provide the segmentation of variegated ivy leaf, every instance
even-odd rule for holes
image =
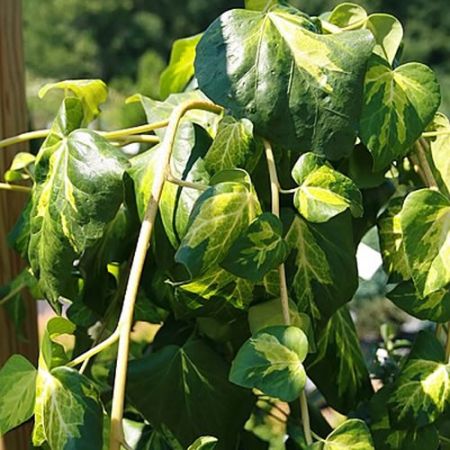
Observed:
[[[425,360],[418,360],[414,359],[407,363],[397,379],[391,396],[388,403],[389,405],[391,422],[402,427],[409,427],[414,424],[418,427],[422,427],[430,424],[434,422],[443,414],[447,407],[450,399],[450,388],[449,367],[444,364],[433,361]]]
[[[51,90],[56,89],[64,90],[66,96],[71,92],[76,98],[80,99],[83,109],[83,119],[79,127],[84,127],[87,125],[100,114],[99,105],[105,102],[107,98],[108,90],[106,84],[100,80],[83,80],[67,80],[55,83],[47,84],[39,90],[39,97],[42,98]]]
[[[184,120],[179,126],[172,155],[171,170],[173,175],[186,181],[208,185],[210,177],[206,169],[203,158],[211,142],[206,132],[199,126]],[[201,191],[189,188],[184,188],[172,183],[166,182],[164,186],[159,206],[162,221],[167,235],[172,245],[177,247],[185,233],[189,217],[195,203],[200,195]],[[143,218],[150,198],[155,173],[159,170],[160,153],[161,145],[157,145],[153,148],[132,158],[130,167],[127,171],[133,181],[138,212],[141,219]]]
[[[252,121],[258,134],[281,146],[303,151],[311,150],[334,160],[349,155],[354,145],[356,124],[360,113],[361,81],[374,44],[371,33],[365,30],[322,36],[315,22],[294,8],[276,6],[266,11],[255,11],[236,9],[224,13],[209,27],[198,44],[195,66],[200,89],[215,102],[230,110],[236,118],[245,117]]]
[[[248,279],[256,283],[262,280],[267,273],[276,268],[285,261],[289,251],[288,246],[282,236],[283,231],[281,222],[275,215],[266,212],[256,218],[243,233],[233,244],[224,260],[221,262],[221,266],[230,272],[237,276]]]
[[[421,320],[428,320],[436,322],[444,323],[450,320],[450,291],[446,288],[441,289],[432,293],[425,297],[421,296],[415,287],[413,281],[409,280],[399,284],[392,290],[386,294],[387,298],[392,301],[395,305],[409,314]]]
[[[427,66],[417,63],[409,63],[392,70],[388,62],[374,54],[370,59],[365,79],[364,92],[364,102],[360,122],[360,136],[362,141],[371,152],[374,160],[374,170],[379,170],[387,167],[396,159],[404,157],[413,143],[418,139],[433,117],[440,103],[440,89],[434,72]]]
[[[257,161],[257,151],[253,136],[253,124],[247,119],[237,120],[231,116],[225,116],[219,123],[217,133],[213,142],[205,157],[205,164],[208,171],[212,174],[228,169],[241,168],[251,171]]]
[[[387,60],[391,64],[392,64],[400,46],[403,38],[403,29],[399,20],[391,15],[383,13],[376,13],[369,16],[366,22],[366,26],[372,33],[376,41],[376,45],[374,49],[374,53]]]
[[[291,250],[286,266],[290,288],[290,296],[296,303],[300,311],[309,315],[314,321],[328,318],[341,306],[352,298],[357,286],[358,280],[351,222],[349,215],[341,215],[323,224],[313,224],[309,223],[297,214],[291,221],[285,238]]]
[[[306,374],[302,364],[308,352],[308,343],[307,338],[303,331],[296,327],[274,326],[261,330],[243,344],[233,361],[229,377],[231,382],[247,388],[257,388],[267,395],[289,402],[297,399],[306,384]]]
[[[175,260],[184,265],[192,277],[197,277],[221,262],[227,254],[234,242],[247,228],[250,223],[260,212],[260,205],[251,184],[245,182],[225,181],[210,187],[200,196],[195,204],[189,220],[187,231],[183,238],[175,256]]]
[[[443,114],[438,112],[434,118],[433,122],[429,127],[427,131],[442,133],[446,133],[436,137],[429,138],[433,163],[439,174],[440,178],[447,189],[448,193],[450,193],[450,156],[449,158],[450,150],[450,123],[447,117]]]
[[[10,182],[14,182],[20,180],[27,180],[33,177],[35,157],[33,154],[26,152],[21,152],[16,154],[11,164],[9,169],[5,172],[4,177],[5,181]]]
[[[45,296],[56,310],[60,310],[58,299],[62,297],[74,298],[77,288],[77,279],[72,276],[73,264],[79,255],[101,238],[106,226],[114,217],[123,199],[122,177],[128,162],[125,156],[105,139],[93,131],[87,130],[77,130],[86,120],[82,101],[75,97],[65,99],[49,135],[37,155],[35,167],[35,187],[33,191],[30,218],[31,233],[28,251],[28,255],[32,269]]]
[[[266,10],[276,5],[285,3],[287,3],[282,0],[245,0],[245,8],[249,10],[262,11]]]
[[[177,285],[177,289],[194,297],[194,305],[200,303],[206,303],[211,300],[223,300],[228,303],[232,304],[235,308],[244,309],[249,305],[253,299],[254,284],[250,281],[244,278],[238,277],[217,266],[208,271],[204,274],[195,278],[190,282]]]
[[[331,318],[322,329],[317,332],[317,353],[311,356],[311,360],[307,361],[308,374],[327,400],[328,404],[341,413],[346,414],[357,407],[359,403],[370,398],[373,392],[369,375],[361,349],[353,321],[346,306],[342,306]]]
[[[318,167],[317,155],[308,153],[301,156],[299,160],[294,167],[292,176],[300,185],[294,196],[294,204],[302,216],[306,218],[309,222],[321,223],[326,221],[348,209],[355,217],[359,217],[363,214],[362,199],[361,193],[352,180],[324,163]],[[308,160],[313,159],[313,162]],[[308,169],[311,169],[308,174]]]
[[[362,28],[367,18],[367,13],[364,8],[359,5],[351,3],[346,2],[336,6],[331,12],[327,19],[328,22],[340,28],[352,27]]]
[[[336,27],[336,29],[328,30],[334,33],[338,33],[345,29],[361,29],[365,28],[370,30],[375,39],[376,43],[373,52],[392,64],[399,48],[403,37],[403,29],[399,20],[392,15],[381,13],[377,13],[367,16],[367,12],[360,6],[352,3],[343,3],[336,6],[334,10],[324,19],[328,22]]]
[[[39,436],[35,436],[34,444],[39,445],[46,441],[52,450],[97,450],[102,448],[103,413],[99,398],[99,394],[89,379],[80,374],[76,370],[65,367],[58,367],[49,372],[40,372],[38,379],[36,395],[41,407],[41,415],[36,416],[41,428]]]
[[[450,200],[439,192],[427,188],[410,193],[407,197],[400,214],[400,220],[404,238],[404,247],[415,286],[421,296],[427,296],[438,290],[448,288],[450,281]]]
[[[345,449],[358,450],[375,450],[371,434],[366,424],[362,420],[356,419],[349,419],[340,425],[322,442],[315,443],[311,448],[311,450],[341,450]]]
[[[396,282],[410,279],[411,275],[403,244],[403,235],[400,220],[400,213],[404,199],[401,197],[396,197],[390,201],[388,207],[378,219],[378,227],[381,251],[383,259],[384,268],[389,275],[390,282]]]
[[[188,450],[214,450],[216,447],[218,441],[217,438],[209,436],[199,437],[191,446],[189,446]]]
[[[0,437],[9,431],[28,420],[33,414],[35,399],[35,388],[37,372],[35,368],[27,359],[20,355],[12,355],[0,370]]]
[[[196,51],[196,47],[202,35],[202,33],[189,37],[176,40],[172,47],[169,64],[160,76],[160,96],[164,99],[173,93],[178,93],[183,91],[194,75],[194,63]]]

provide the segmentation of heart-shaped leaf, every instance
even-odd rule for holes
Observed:
[[[417,63],[409,63],[392,70],[388,62],[374,54],[369,62],[364,85],[364,102],[360,122],[360,137],[372,154],[374,161],[374,170],[378,170],[388,167],[393,160],[404,157],[407,153],[410,147],[420,136],[432,119],[440,103],[440,89],[434,72],[427,66]]]
[[[245,183],[230,181],[225,181],[208,188],[198,199],[190,216],[187,231],[181,242],[175,257],[177,262],[184,264],[192,277],[203,274],[210,268],[222,261],[230,249],[235,240],[244,232],[250,223],[261,210],[256,195],[251,186]]]
[[[308,153],[301,156],[294,167],[292,175],[295,180],[301,184],[294,197],[294,204],[302,216],[311,222],[320,223],[325,222],[349,208],[351,212],[355,217],[360,217],[363,212],[361,193],[352,180],[323,162],[321,166],[316,155]],[[312,162],[308,161],[313,158]]]
[[[391,64],[392,64],[401,44],[403,36],[403,29],[399,20],[392,15],[381,13],[376,13],[369,16],[366,22],[366,26],[372,33],[376,41],[376,45],[373,52],[385,59]]]
[[[198,45],[195,66],[200,89],[211,99],[227,108],[238,118],[249,118],[254,125],[256,132],[282,147],[289,147],[303,151],[313,151],[332,159],[348,156],[354,144],[356,124],[359,116],[362,91],[361,79],[374,44],[370,31],[365,30],[329,35],[321,35],[313,21],[293,8],[279,6],[263,12],[236,9],[226,12],[208,28]]]
[[[363,27],[366,19],[367,19],[367,13],[364,8],[359,5],[351,3],[345,2],[336,6],[331,12],[327,19],[328,22],[340,28],[354,27],[360,24],[360,27]]]
[[[231,247],[225,259],[221,262],[221,266],[230,272],[237,276],[249,279],[255,283],[262,280],[267,273],[276,268],[285,260],[288,254],[288,246],[282,236],[282,223],[277,217],[270,213],[264,213],[255,219]]]
[[[404,238],[404,247],[415,286],[421,296],[427,296],[438,290],[448,288],[450,281],[450,200],[440,193],[429,189],[423,189],[410,193],[406,199],[400,214],[400,220]]]
[[[401,372],[396,382],[391,396],[389,400],[390,414],[390,418],[393,423],[406,428],[414,424],[418,427],[422,427],[435,422],[438,418],[446,409],[450,400],[450,385],[449,366],[434,361],[414,359],[407,363]]]
[[[37,371],[33,365],[25,358],[20,355],[12,355],[0,370],[0,437],[12,429],[25,422],[33,415],[35,399],[35,388]]]
[[[164,99],[173,93],[181,93],[194,75],[194,63],[196,51],[196,47],[202,35],[201,33],[193,36],[176,40],[173,45],[168,66],[161,75],[160,80],[160,94],[162,99]]]
[[[35,167],[35,187],[33,191],[30,218],[31,234],[28,251],[28,255],[32,269],[45,296],[56,310],[60,310],[59,297],[74,298],[78,285],[78,280],[72,276],[73,263],[86,249],[101,239],[106,226],[114,217],[123,199],[122,175],[129,162],[123,153],[98,134],[90,130],[77,130],[85,118],[81,102],[78,98],[72,97],[65,99],[49,135],[37,155]]]
[[[230,373],[230,381],[241,386],[249,388],[256,388],[268,395],[289,402],[297,399],[306,384],[306,374],[302,364],[308,352],[308,343],[306,335],[297,327],[276,326],[266,328],[260,331],[242,345],[233,362]]]

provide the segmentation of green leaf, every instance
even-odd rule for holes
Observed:
[[[205,157],[205,162],[207,170],[211,173],[216,173],[226,169],[233,169],[238,167],[250,170],[252,169],[255,161],[256,146],[253,137],[253,125],[249,120],[245,119],[237,120],[230,116],[225,116],[219,123],[216,136],[212,144]]]
[[[320,223],[327,221],[346,210],[349,209],[355,217],[359,217],[363,215],[362,198],[361,193],[352,180],[339,172],[324,164],[317,168],[317,160],[313,163],[316,167],[306,175],[306,174],[312,163],[308,161],[308,156],[316,157],[308,153],[302,155],[294,167],[293,172],[294,179],[298,180],[302,180],[299,188],[296,192],[294,198],[294,204],[302,216],[311,222]],[[305,164],[307,168],[301,167]]]
[[[431,153],[434,165],[440,175],[440,177],[446,187],[448,192],[450,193],[450,159],[448,155],[450,147],[450,123],[447,117],[443,114],[438,112],[434,118],[434,119],[427,131],[433,131],[443,133],[447,133],[440,136],[429,138],[429,141],[431,149]]]
[[[356,123],[360,112],[360,103],[354,100],[361,98],[362,92],[361,80],[364,73],[367,60],[373,48],[373,40],[370,32],[364,30],[332,35],[320,35],[314,22],[293,8],[278,6],[264,12],[237,9],[226,12],[209,27],[198,44],[195,66],[200,89],[215,102],[230,110],[236,118],[246,117],[254,124],[256,133],[283,147],[289,147],[303,151],[312,151],[334,160],[349,155],[354,144]]]
[[[306,383],[306,374],[302,364],[308,352],[308,341],[303,331],[296,327],[274,326],[261,330],[243,344],[233,361],[230,373],[230,381],[241,386],[249,388],[255,388],[270,396],[289,402],[298,398]]]
[[[282,1],[278,0],[245,0],[245,8],[249,10],[262,11],[267,10],[273,6],[283,3]]]
[[[403,428],[407,428],[414,424],[418,427],[422,427],[430,424],[436,421],[445,410],[450,399],[450,388],[449,369],[447,365],[429,360],[419,360],[415,359],[408,362],[401,372],[395,383],[393,392],[389,400],[390,416],[391,422],[400,426]]]
[[[98,134],[89,130],[76,130],[81,124],[84,117],[80,100],[76,98],[67,98],[64,102],[57,118],[37,157],[35,170],[36,182],[33,192],[30,219],[31,234],[28,255],[32,269],[45,296],[56,310],[60,310],[59,297],[73,298],[77,289],[77,281],[72,275],[73,263],[85,250],[101,238],[106,226],[114,217],[123,199],[122,175],[128,163],[126,158],[119,150]]]
[[[357,407],[360,402],[369,399],[373,392],[368,372],[353,321],[345,305],[333,315],[324,328],[317,333],[317,354],[311,356],[312,360],[307,362],[307,368],[308,374],[332,407],[344,414]]]
[[[351,299],[356,289],[358,280],[351,222],[349,216],[341,215],[323,224],[311,224],[296,214],[291,222],[285,239],[291,249],[291,253],[286,263],[286,268],[291,297],[296,303],[300,311],[309,315],[314,321],[324,319],[331,316],[338,308]],[[341,275],[345,273],[345,278]]]
[[[85,126],[87,125],[100,114],[99,105],[106,101],[108,92],[106,84],[100,80],[67,80],[59,82],[47,84],[39,90],[39,97],[42,98],[51,90],[56,89],[64,90],[66,98],[68,96],[68,92],[70,92],[81,101],[83,109],[84,117],[80,126]]]
[[[360,189],[368,189],[378,187],[386,181],[385,174],[385,170],[377,171],[372,171],[373,159],[370,153],[364,145],[360,144],[354,147],[356,148],[348,160],[348,176],[356,185]]]
[[[202,128],[187,121],[183,121],[179,127],[172,155],[172,174],[176,177],[185,181],[193,182],[208,185],[210,177],[206,169],[203,157],[210,144],[210,139]],[[160,212],[165,231],[172,245],[177,247],[185,233],[189,217],[195,203],[201,193],[199,190],[181,187],[172,183],[167,182],[164,186],[160,203]],[[155,173],[159,170],[160,152],[161,145],[157,145],[151,149],[131,159],[131,168],[127,171],[133,181],[138,212],[141,219],[143,218],[150,198]]]
[[[53,450],[98,450],[102,448],[102,428],[103,414],[98,393],[90,381],[75,370],[65,367],[59,367],[49,372],[40,370],[38,380],[36,393],[37,403],[41,409],[36,414],[36,421],[41,427],[39,436],[35,436],[34,445],[41,445],[43,441],[47,441],[49,446]]]
[[[438,338],[434,333],[429,330],[421,330],[416,337],[412,348],[408,356],[408,360],[417,359],[423,359],[438,362],[445,362],[445,351],[442,344]]]
[[[384,387],[375,394],[370,401],[369,407],[371,422],[370,427],[375,444],[377,450],[437,450],[439,446],[439,435],[438,431],[434,425],[425,426],[417,429],[410,426],[406,429],[396,429],[391,425],[387,408],[387,403],[392,393],[392,385]]]
[[[364,101],[360,123],[360,138],[370,151],[374,159],[374,170],[378,170],[388,167],[393,160],[404,157],[412,144],[416,141],[432,119],[440,103],[440,89],[434,72],[427,66],[417,63],[409,63],[392,70],[389,64],[377,55],[373,55],[370,59],[366,75],[364,89]]]
[[[35,388],[37,372],[35,368],[27,359],[20,355],[13,355],[7,361],[0,370],[0,437],[4,434],[28,420],[33,414],[35,398]]]
[[[4,176],[5,182],[13,182],[21,180],[27,180],[33,177],[35,157],[33,154],[26,152],[18,152],[14,157],[9,169],[5,172]]]
[[[344,2],[336,6],[332,11],[327,20],[328,22],[341,28],[345,28],[350,26],[354,26],[360,24],[361,29],[363,27],[367,18],[367,13],[364,8],[359,5],[351,3]]]
[[[414,283],[421,296],[427,296],[436,291],[447,288],[450,282],[450,200],[440,193],[429,189],[423,189],[411,193],[407,197],[400,215],[400,220],[404,238],[404,247]]]
[[[41,344],[41,355],[39,365],[46,367],[48,371],[53,368],[67,364],[70,361],[63,346],[55,340],[60,336],[66,334],[73,334],[76,328],[74,324],[68,320],[62,317],[54,317],[48,321],[44,333]]]
[[[281,299],[277,298],[250,307],[248,313],[248,321],[252,335],[254,335],[261,330],[265,328],[284,324],[284,320],[280,300]],[[311,321],[307,315],[299,312],[295,304],[289,299],[289,312],[291,325],[302,329],[308,338],[309,352],[314,345],[314,341],[312,331]]]
[[[349,419],[337,427],[326,439],[326,440],[320,443],[314,444],[313,448],[320,450],[340,450],[344,449],[361,450],[375,450],[371,434],[366,424],[362,420],[356,419]]]
[[[401,197],[395,197],[390,201],[386,210],[381,215],[378,220],[378,228],[381,252],[383,259],[384,268],[389,275],[390,282],[396,282],[410,279],[411,274],[404,248],[403,235],[400,220],[400,213],[404,199]]]
[[[392,15],[381,13],[371,14],[366,22],[366,26],[372,33],[376,41],[376,45],[374,49],[374,53],[387,60],[391,64],[392,64],[403,39],[403,29],[399,20]]]
[[[177,285],[178,292],[182,291],[184,299],[186,294],[194,300],[191,307],[198,308],[204,304],[214,300],[222,300],[230,304],[239,309],[243,309],[247,307],[253,299],[253,294],[254,284],[250,281],[244,278],[238,277],[223,269],[217,267],[211,269],[204,274],[195,278],[189,282]]]
[[[216,450],[226,450],[236,447],[239,432],[250,414],[252,403],[250,395],[227,381],[229,367],[222,358],[199,339],[191,339],[181,346],[169,345],[141,359],[130,362],[127,389],[127,395],[132,405],[157,429],[166,428],[187,448],[198,436],[207,435],[216,436],[219,441]]]
[[[183,91],[193,76],[194,72],[195,49],[202,35],[202,33],[189,37],[176,40],[172,47],[169,64],[160,76],[160,96],[164,99],[173,93],[178,93]]]
[[[231,247],[225,259],[221,262],[221,266],[233,274],[240,277],[249,279],[255,283],[262,280],[266,274],[277,267],[284,262],[289,252],[289,248],[282,236],[282,223],[276,216],[270,213],[263,213],[254,220],[243,233],[234,243]]]
[[[215,437],[207,436],[206,436],[198,438],[191,446],[189,446],[188,450],[213,450],[216,448],[217,442],[218,441]]]
[[[174,259],[186,267],[192,278],[203,274],[211,267],[221,262],[227,254],[236,239],[244,232],[260,210],[257,198],[251,186],[245,183],[229,181],[219,183],[209,188],[200,196],[195,204],[189,220],[187,231],[183,238]]]
[[[415,287],[412,281],[405,281],[396,286],[395,288],[386,294],[387,298],[392,301],[395,305],[409,314],[421,320],[429,320],[441,323],[447,322],[450,318],[450,291],[446,288],[436,291],[425,297],[421,296]]]

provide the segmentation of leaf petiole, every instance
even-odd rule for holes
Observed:
[[[11,191],[15,192],[28,193],[32,192],[32,188],[30,187],[18,185],[15,185],[7,183],[0,183],[0,190],[4,190]]]

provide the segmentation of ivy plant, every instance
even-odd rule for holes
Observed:
[[[13,355],[0,370],[0,435],[33,418],[32,445],[51,450],[149,449],[154,450],[256,450],[280,448],[288,449],[435,450],[449,443],[450,361],[450,126],[440,107],[440,88],[433,70],[417,62],[401,63],[403,29],[397,18],[384,13],[369,14],[358,5],[346,3],[313,18],[282,1],[246,0],[245,7],[223,13],[201,34],[175,42],[170,62],[161,79],[161,102],[136,94],[127,101],[141,103],[148,123],[127,129],[100,132],[95,127],[108,91],[101,80],[69,80],[44,86],[39,95],[62,90],[62,102],[50,129],[34,131],[0,141],[0,148],[34,139],[45,139],[36,154],[18,153],[5,175],[0,188],[23,193],[29,199],[7,240],[28,265],[19,276],[0,289],[0,302],[20,329],[24,316],[22,293],[27,290],[37,299],[45,299],[56,313],[43,334],[37,367],[20,355]],[[357,249],[369,229],[377,234],[387,277],[386,296],[408,314],[435,324],[435,332],[421,332],[408,352],[396,356],[378,385],[370,381],[378,375],[364,357],[348,306],[358,286]],[[315,384],[323,402],[340,413],[344,420],[331,430],[310,394],[308,379]],[[130,335],[136,323],[152,324],[140,341]],[[385,355],[393,355],[397,346],[386,338]]]

